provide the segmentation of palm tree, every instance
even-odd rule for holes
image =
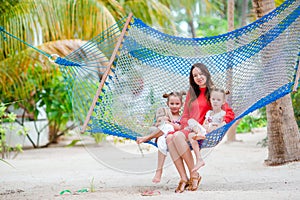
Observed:
[[[290,93],[280,99],[266,106],[267,115],[268,123],[267,127],[268,143],[268,159],[264,162],[268,165],[280,165],[288,162],[300,160],[300,137],[298,128],[297,124],[295,120]],[[254,9],[255,9],[258,19],[275,8],[274,0],[252,0]]]
[[[219,0],[213,0],[209,1],[205,0],[178,0],[174,1],[166,0],[160,0],[161,3],[165,5],[171,10],[174,17],[175,22],[178,24],[177,29],[180,30],[180,24],[183,22],[187,24],[188,30],[188,34],[193,38],[197,37],[197,27],[198,29],[201,23],[200,16],[210,15],[213,13],[218,13],[215,15],[221,15],[225,16],[224,12],[221,7],[222,7],[222,2],[221,4]],[[181,31],[178,32],[182,35]]]
[[[228,0],[228,4],[227,8],[228,8],[227,14],[228,24],[228,30],[229,32],[234,30],[234,10],[235,4],[234,0]],[[238,123],[237,121],[229,130],[228,130],[226,134],[227,136],[227,140],[228,142],[232,142],[237,141],[236,138],[236,130]],[[230,90],[232,90],[232,72],[230,69],[227,73],[227,88]],[[229,103],[231,103],[231,98],[228,99]],[[229,48],[232,44],[228,44]],[[230,66],[230,63],[229,64]]]
[[[170,10],[167,7],[155,0],[134,2],[129,0],[120,1],[90,0],[52,0],[34,1],[36,0],[22,1],[9,0],[7,1],[0,1],[0,26],[23,42],[17,40],[4,34],[0,34],[0,81],[1,101],[10,102],[21,99],[19,106],[30,112],[28,106],[34,106],[37,102],[32,98],[38,89],[42,90],[44,84],[46,86],[51,79],[52,72],[57,70],[57,68],[52,68],[47,58],[51,54],[55,54],[64,57],[81,46],[86,42],[113,25],[119,20],[127,16],[129,12],[134,12],[134,16],[141,19],[146,23],[150,25],[163,26],[173,26]],[[35,78],[39,80],[33,84],[26,75],[36,66],[42,66],[43,71]]]

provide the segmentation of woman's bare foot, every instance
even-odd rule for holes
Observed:
[[[161,179],[162,173],[162,169],[158,169],[160,170],[156,170],[155,176],[153,177],[152,182],[155,183],[159,183]]]
[[[202,167],[206,164],[205,163],[203,159],[197,159],[197,161],[193,169],[192,168],[192,172],[196,172],[197,171]]]

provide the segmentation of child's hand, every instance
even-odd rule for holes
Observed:
[[[207,122],[210,123],[212,122],[212,117],[210,115],[207,119]]]
[[[170,119],[166,116],[161,116],[163,117],[160,117],[157,119],[157,123],[161,124],[159,123],[163,122],[170,122]]]
[[[136,142],[138,144],[139,144],[143,143],[147,141],[146,137],[137,137]]]

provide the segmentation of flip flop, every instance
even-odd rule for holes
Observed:
[[[147,190],[145,191],[140,195],[145,196],[156,196],[161,194],[160,191],[156,190]]]
[[[62,191],[61,190],[60,195],[68,194],[72,194],[73,193],[69,190],[67,189]]]

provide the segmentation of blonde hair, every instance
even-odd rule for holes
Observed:
[[[211,97],[211,93],[214,92],[219,92],[223,94],[224,98],[225,99],[226,99],[226,95],[230,94],[231,93],[227,90],[222,89],[220,88],[212,87],[210,90],[210,95]]]

